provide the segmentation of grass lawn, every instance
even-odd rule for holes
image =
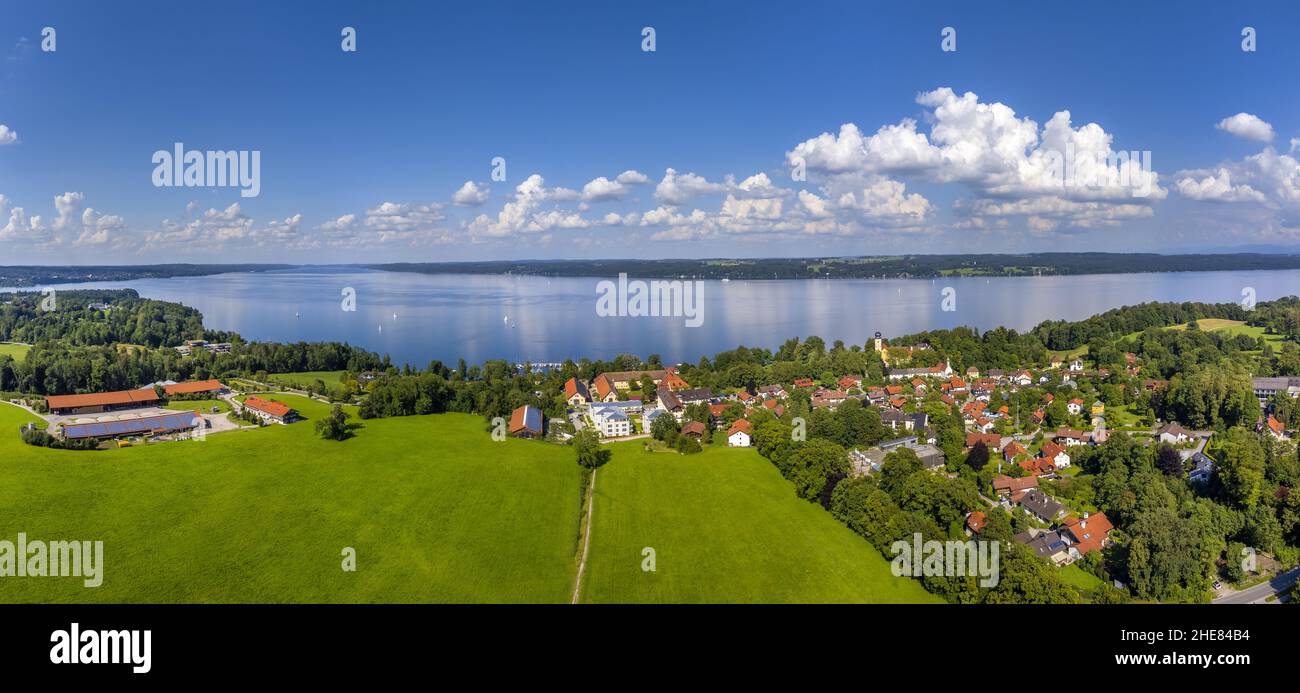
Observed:
[[[1224,333],[1228,336],[1245,335],[1255,338],[1262,337],[1275,348],[1279,348],[1286,340],[1283,335],[1273,334],[1267,334],[1265,328],[1247,325],[1244,321],[1240,321],[1224,319],[1201,319],[1196,322],[1201,331]],[[1186,330],[1189,325],[1185,323],[1168,327],[1164,329],[1177,330]],[[1141,332],[1134,332],[1126,336],[1130,338],[1138,336]]]
[[[580,505],[580,471],[569,448],[530,441],[492,442],[480,417],[453,414],[365,421],[352,439],[337,443],[316,437],[311,421],[210,435],[205,439],[94,452],[54,450],[24,446],[15,431],[32,417],[17,407],[0,403],[0,536],[14,542],[21,531],[32,539],[104,541],[104,585],[85,589],[79,577],[0,579],[0,602],[567,602],[571,595]],[[311,419],[326,414],[327,406],[299,397],[276,395]],[[356,548],[357,572],[341,571],[342,548]]]
[[[641,442],[612,443],[613,459],[596,474],[592,541],[582,597],[587,602],[939,602],[911,578],[895,578],[880,553],[818,506],[797,498],[792,487],[771,464],[752,450],[709,446],[704,453],[690,456],[643,452]],[[642,551],[646,546],[656,550],[656,572],[642,572]]]
[[[27,344],[4,342],[0,344],[0,357],[6,356],[10,356],[16,361],[23,361],[32,347]]]
[[[230,412],[230,407],[224,400],[214,399],[205,399],[203,400],[183,400],[171,401],[165,405],[165,409],[184,411],[192,411],[197,409],[206,414],[211,412],[212,407],[217,407],[221,413]]]
[[[1120,407],[1107,406],[1104,416],[1108,428],[1116,428],[1123,429],[1141,426],[1139,416],[1136,412],[1134,403]],[[1142,427],[1143,430],[1149,430],[1149,427]]]
[[[340,379],[345,371],[338,370],[334,371],[319,371],[292,373],[268,374],[268,380],[273,383],[301,389],[314,385],[317,380],[324,382],[327,386],[340,384]]]
[[[1072,564],[1059,569],[1059,573],[1062,579],[1085,595],[1087,595],[1102,585],[1102,580],[1092,574],[1085,571],[1077,565]]]
[[[1067,363],[1073,359],[1082,357],[1088,355],[1088,348],[1086,344],[1070,350],[1047,350],[1051,356],[1059,356],[1064,359]]]

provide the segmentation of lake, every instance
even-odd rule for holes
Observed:
[[[689,361],[742,345],[775,349],[788,338],[814,336],[863,345],[879,330],[885,337],[963,325],[984,329],[1003,326],[1023,331],[1047,319],[1080,319],[1117,307],[1150,301],[1239,302],[1248,286],[1261,301],[1300,293],[1300,270],[977,278],[702,282],[702,325],[688,328],[684,317],[602,317],[596,314],[597,278],[553,278],[512,275],[425,275],[333,267],[315,267],[263,273],[232,273],[213,276],[59,285],[55,289],[131,287],[146,297],[183,303],[201,311],[209,328],[236,331],[248,339],[280,341],[346,341],[421,367],[436,358],[453,365],[459,357],[473,363],[492,358],[540,362],[612,357],[620,353],[660,354],[665,362]],[[356,290],[356,311],[342,309],[344,288]],[[953,300],[944,311],[945,289],[951,287]]]

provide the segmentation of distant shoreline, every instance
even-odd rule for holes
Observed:
[[[1028,254],[980,254],[857,256],[851,257],[649,260],[636,259],[471,261],[426,263],[182,264],[75,266],[0,266],[0,286],[28,288],[60,284],[203,276],[239,272],[263,272],[299,269],[360,269],[421,274],[514,275],[575,278],[628,276],[651,279],[747,280],[852,279],[930,279],[950,277],[1021,277],[1190,272],[1300,270],[1300,254],[1275,254],[1255,253],[1166,255],[1147,253],[1032,253]]]

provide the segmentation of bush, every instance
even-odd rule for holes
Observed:
[[[702,448],[699,442],[689,436],[678,436],[677,441],[674,447],[682,454],[694,454],[702,452]]]
[[[56,438],[44,430],[33,427],[25,426],[20,429],[20,434],[24,443],[35,446],[56,449],[81,450],[92,450],[98,448],[98,442],[93,439],[67,440]]]

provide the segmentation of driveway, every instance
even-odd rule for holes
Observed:
[[[1223,590],[1223,594],[1212,601],[1216,604],[1236,604],[1265,603],[1266,598],[1286,591],[1296,584],[1297,580],[1300,576],[1300,568],[1295,568],[1287,572],[1278,575],[1266,582],[1238,591],[1227,589]]]

